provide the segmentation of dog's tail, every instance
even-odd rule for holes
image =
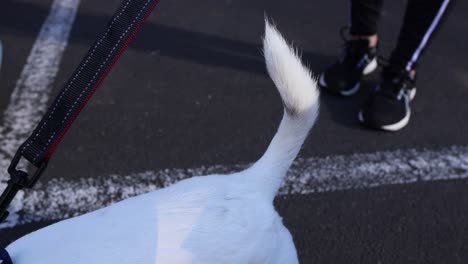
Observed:
[[[280,94],[284,105],[284,114],[278,130],[265,153],[250,169],[254,175],[254,180],[258,188],[273,199],[282,183],[288,169],[298,153],[308,133],[315,121],[318,114],[319,104],[319,94],[317,87],[316,80],[312,78],[309,69],[302,64],[297,51],[290,47],[275,27],[266,20],[265,25],[265,34],[263,42],[264,48],[264,55],[268,72]]]

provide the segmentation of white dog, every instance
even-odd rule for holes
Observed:
[[[187,263],[214,264],[299,263],[291,234],[284,226],[273,205],[273,200],[289,168],[299,151],[317,116],[319,105],[316,81],[312,79],[310,71],[302,64],[296,53],[286,42],[277,30],[267,22],[263,44],[267,69],[282,98],[285,111],[278,130],[266,152],[254,165],[243,171],[228,175],[212,175],[187,179],[166,188],[132,198],[93,212],[57,223],[30,234],[11,244],[7,249],[15,264],[170,264]]]

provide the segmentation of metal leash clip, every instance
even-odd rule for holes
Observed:
[[[41,175],[47,166],[47,162],[42,162],[40,166],[35,168],[37,168],[32,177],[29,177],[28,173],[22,170],[18,170],[17,167],[22,157],[21,151],[18,151],[12,161],[8,169],[8,173],[10,174],[10,178],[7,183],[7,186],[0,198],[0,224],[8,217],[9,213],[7,209],[18,192],[19,191],[24,188],[32,188],[38,180]]]

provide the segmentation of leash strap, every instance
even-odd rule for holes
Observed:
[[[99,86],[121,54],[135,35],[158,1],[156,0],[125,0],[121,5],[107,27],[107,29],[98,39],[91,48],[74,73],[48,110],[43,118],[32,134],[22,146],[19,150],[22,156],[39,168],[43,162],[47,162],[51,156],[54,150],[81,110]]]
[[[8,253],[4,248],[0,247],[0,261],[3,261],[1,262],[0,263],[3,264],[12,264],[12,261]]]
[[[6,189],[0,198],[0,223],[8,216],[6,209],[18,191],[23,188],[31,188],[41,175],[55,149],[82,109],[97,89],[144,22],[157,4],[159,0],[124,0],[108,24],[106,30],[102,32],[79,65],[71,77],[55,99],[29,138],[19,148],[8,169],[11,178]],[[26,159],[36,167],[36,171],[30,176],[26,172],[15,169],[22,158]]]

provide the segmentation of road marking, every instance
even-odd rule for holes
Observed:
[[[70,33],[80,1],[81,0],[55,0],[52,5],[50,12],[42,26],[21,73],[12,93],[9,104],[6,109],[3,118],[3,124],[0,128],[0,190],[4,190],[7,177],[5,173],[12,157],[19,146],[29,135],[33,131],[34,127],[40,120],[46,109],[53,83],[58,71],[63,53],[67,45]],[[13,219],[19,217],[13,213],[10,217]],[[14,209],[18,206],[16,202],[13,205]]]
[[[301,194],[368,188],[385,185],[414,183],[420,181],[430,181],[468,178],[468,145],[437,150],[417,150],[413,149],[329,157],[300,159],[294,162],[280,191],[280,195]],[[10,227],[15,225],[47,220],[56,220],[71,217],[103,207],[120,200],[170,185],[183,179],[198,175],[205,175],[217,173],[229,173],[247,167],[246,165],[235,165],[233,166],[220,166],[202,167],[190,169],[169,169],[158,171],[149,171],[127,175],[111,175],[107,176],[81,179],[77,181],[70,181],[60,178],[51,180],[44,184],[39,184],[32,190],[22,193],[20,205],[14,209],[18,216],[1,225],[0,228]]]

